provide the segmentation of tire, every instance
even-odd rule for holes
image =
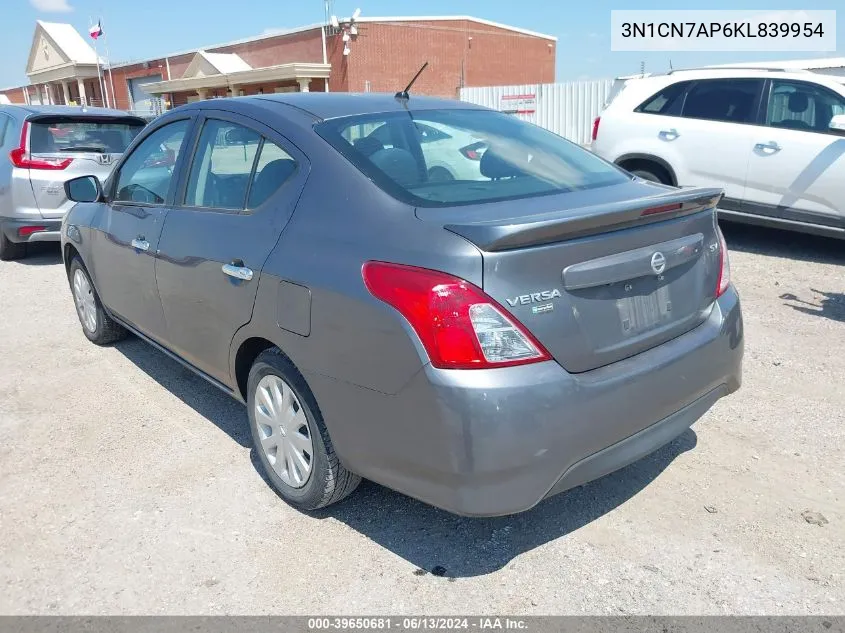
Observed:
[[[9,261],[23,258],[26,254],[26,243],[16,243],[9,240],[5,234],[0,229],[0,260],[5,261]]]
[[[335,454],[329,435],[314,397],[301,374],[277,347],[261,352],[250,370],[247,388],[247,404],[253,445],[266,476],[279,496],[292,506],[304,511],[312,511],[336,503],[352,493],[361,481],[360,477],[345,469]],[[280,432],[270,406],[275,405],[280,411],[290,410],[285,434]],[[306,455],[310,440],[310,460],[298,460],[291,447],[296,444],[303,448],[301,454]],[[302,466],[305,461],[309,463],[307,477]],[[297,441],[286,442],[287,436],[298,437]],[[279,386],[279,392],[274,395],[273,385]],[[279,438],[274,446],[273,437]],[[292,469],[287,466],[291,463],[295,464]]]
[[[428,173],[428,178],[429,182],[441,183],[454,181],[456,179],[451,172],[445,168],[441,167],[432,167]]]
[[[126,329],[116,322],[106,313],[87,272],[79,256],[73,258],[69,270],[68,276],[75,307],[84,333],[88,340],[97,345],[105,346],[123,339],[129,334]]]
[[[653,182],[664,184],[670,184],[666,178],[659,174],[654,171],[646,169],[636,169],[631,171],[632,174],[646,180]]]

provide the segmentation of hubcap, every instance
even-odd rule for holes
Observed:
[[[255,419],[263,452],[272,468],[284,483],[294,488],[300,488],[306,484],[313,467],[313,445],[310,427],[304,411],[297,397],[289,385],[280,376],[268,375],[261,379],[257,387],[255,397]]]
[[[73,279],[73,294],[77,312],[83,327],[93,334],[96,330],[97,324],[96,305],[92,287],[87,277],[81,269],[77,269],[74,274]]]

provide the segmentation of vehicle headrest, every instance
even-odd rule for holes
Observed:
[[[361,152],[365,157],[370,157],[378,151],[384,149],[382,143],[372,136],[368,136],[357,139],[353,142],[353,145],[357,151]]]
[[[421,180],[420,172],[417,162],[409,151],[399,148],[384,148],[376,152],[370,156],[370,161],[394,181],[403,186],[413,186],[419,184]]]
[[[493,179],[525,175],[524,171],[520,169],[515,160],[506,160],[496,148],[490,146],[482,156],[479,167],[482,175],[488,178]]]
[[[790,112],[795,113],[801,113],[806,111],[809,106],[809,98],[807,93],[797,91],[790,94],[787,105]]]
[[[266,164],[261,170],[256,177],[249,195],[251,207],[257,206],[273,194],[278,187],[286,180],[287,180],[296,168],[296,164],[294,160],[281,158],[283,159],[276,159]]]

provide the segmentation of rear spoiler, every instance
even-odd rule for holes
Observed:
[[[61,123],[68,122],[121,123],[146,126],[147,122],[141,117],[123,113],[85,113],[81,111],[80,112],[56,113],[38,113],[27,115],[26,120],[32,123]]]
[[[522,217],[515,223],[513,218],[501,220],[446,224],[444,228],[463,237],[485,251],[501,251],[529,246],[536,246],[608,231],[612,231],[688,215],[715,208],[725,193],[719,188],[687,188],[658,195]]]

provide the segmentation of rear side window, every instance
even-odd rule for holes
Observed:
[[[102,119],[71,117],[54,117],[30,122],[30,151],[34,153],[79,152],[114,153],[119,154],[124,152],[130,143],[144,127],[143,122],[132,119],[125,121],[110,119]]]
[[[678,82],[664,88],[639,105],[634,111],[642,113],[676,116],[681,114],[685,92],[691,82]]]
[[[328,120],[316,126],[316,131],[377,185],[391,195],[414,206],[452,206],[524,198],[606,186],[623,182],[629,179],[623,172],[584,149],[550,132],[503,113],[484,110],[442,109],[386,113]],[[426,140],[421,128],[436,131],[437,140]]]
[[[756,113],[758,98],[762,88],[763,81],[756,79],[716,79],[695,82],[687,94],[683,107],[682,116],[686,118],[693,118],[736,123],[752,123],[756,121]]]
[[[184,203],[189,206],[235,210],[244,209],[249,183],[262,138],[257,132],[231,122],[209,119],[204,124],[190,173]]]
[[[293,158],[282,148],[268,139],[264,139],[257,161],[254,179],[251,185],[247,205],[250,209],[258,207],[282,186],[295,173],[297,165]]]
[[[214,209],[235,210],[258,207],[285,183],[296,170],[296,163],[287,152],[258,132],[235,123],[220,120],[208,119],[204,125],[190,172],[184,203],[189,206]]]

